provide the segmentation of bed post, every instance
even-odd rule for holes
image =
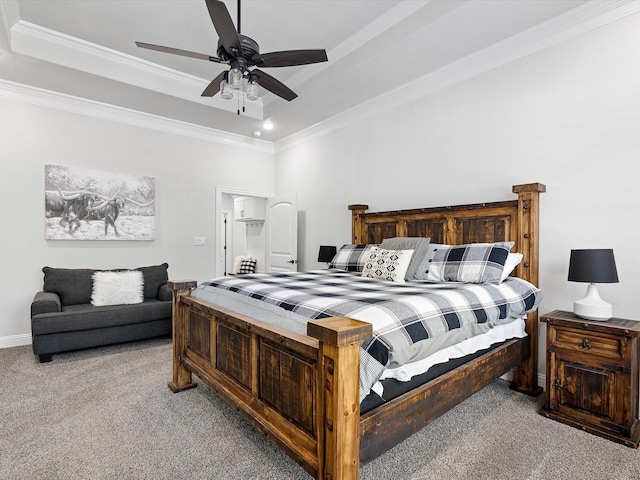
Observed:
[[[188,295],[192,289],[196,287],[197,282],[190,280],[180,280],[178,281],[169,281],[168,286],[173,290],[172,319],[173,357],[173,376],[172,380],[168,385],[172,392],[177,393],[181,391],[196,387],[198,385],[192,382],[192,378],[191,371],[186,368],[179,359],[186,349],[187,326],[189,311],[188,306],[180,301],[181,295]]]
[[[372,337],[373,332],[371,323],[342,317],[334,317],[326,319],[309,321],[306,334],[319,340],[319,350],[318,357],[320,362],[318,385],[324,386],[317,393],[318,412],[325,412],[318,415],[318,465],[317,478],[324,480],[355,480],[359,479],[360,455],[359,435],[360,421],[359,376],[353,373],[359,371],[360,357],[360,343]]]
[[[538,287],[539,237],[539,194],[546,191],[546,185],[539,183],[513,185],[513,193],[518,194],[518,210],[517,239],[518,249],[523,255],[523,259],[517,270],[517,276],[526,280]],[[538,346],[538,309],[528,314],[526,322],[526,328],[530,341],[530,356],[516,370],[512,385],[512,389],[531,395],[537,396],[542,392],[542,388],[538,386],[537,378]]]
[[[348,205],[348,209],[352,211],[352,242],[355,244],[363,244],[367,243],[365,238],[364,225],[360,218],[360,215],[364,214],[369,207],[368,205],[360,204],[356,204],[352,205]]]

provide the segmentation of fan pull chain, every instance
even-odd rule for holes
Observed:
[[[239,91],[237,92],[238,98],[237,114],[239,117],[240,113],[240,93]]]

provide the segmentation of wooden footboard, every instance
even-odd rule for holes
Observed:
[[[372,336],[372,324],[346,318],[337,317],[309,322],[307,336],[298,335],[198,300],[188,295],[195,282],[189,281],[169,282],[174,292],[173,329],[173,378],[168,387],[175,392],[194,387],[191,374],[195,374],[314,477],[320,479],[357,479],[359,470],[359,344]]]

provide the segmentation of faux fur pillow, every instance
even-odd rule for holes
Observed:
[[[144,290],[143,273],[138,270],[132,270],[128,271],[98,271],[93,273],[93,286],[91,298],[92,305],[97,306],[131,304],[142,303]]]

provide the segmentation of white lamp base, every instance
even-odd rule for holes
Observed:
[[[610,319],[613,315],[612,305],[601,299],[595,284],[589,284],[586,295],[583,299],[574,302],[574,313],[575,315],[585,319],[600,321],[605,321]]]

